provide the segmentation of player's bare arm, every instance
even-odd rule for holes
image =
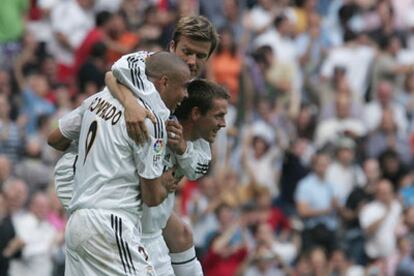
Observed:
[[[70,145],[72,141],[71,140],[64,137],[59,128],[56,128],[49,134],[48,139],[48,145],[59,151],[65,151]]]
[[[168,195],[169,191],[168,190],[170,189],[168,185],[168,182],[162,181],[162,177],[161,177],[154,179],[150,179],[140,178],[141,182],[140,188],[141,186],[142,199],[145,204],[151,207],[156,206],[163,202]]]
[[[125,120],[127,128],[128,134],[137,144],[143,144],[148,138],[148,132],[144,122],[145,118],[149,118],[155,123],[155,119],[152,113],[144,107],[138,104],[135,97],[132,93],[131,90],[117,81],[112,72],[107,72],[105,76],[105,83],[108,88],[110,92],[123,106],[125,108],[124,113]]]

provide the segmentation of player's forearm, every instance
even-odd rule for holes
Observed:
[[[117,82],[117,81],[112,72],[107,72],[105,76],[105,83],[109,90],[112,96],[115,97],[125,108],[131,101],[135,103],[135,98],[132,93],[128,88]]]
[[[168,192],[166,188],[162,185],[161,178],[153,179],[150,180],[148,179],[141,178],[141,190],[143,202],[150,207],[156,206],[160,204],[164,201],[168,194]]]
[[[59,151],[65,151],[70,145],[72,141],[71,140],[64,137],[60,131],[59,128],[56,128],[49,134],[48,139],[48,145]]]

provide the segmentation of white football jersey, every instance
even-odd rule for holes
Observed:
[[[116,79],[130,89],[136,96],[141,98],[147,102],[153,108],[154,112],[160,116],[162,120],[167,120],[170,114],[168,109],[165,106],[154,86],[147,78],[145,74],[145,59],[153,53],[144,51],[140,51],[121,57],[112,67],[112,71]],[[187,148],[185,153],[181,156],[175,154],[167,148],[167,153],[164,159],[164,171],[172,168],[176,164],[178,165],[174,175],[178,178],[185,176],[192,180],[197,179],[207,173],[208,167],[211,160],[211,151],[209,143],[202,139],[191,142],[187,141]],[[166,223],[174,208],[174,195],[172,192],[161,204],[155,207],[149,207],[144,204],[144,210],[142,219],[143,233],[151,233],[159,231],[165,227]]]
[[[167,152],[164,161],[164,172],[172,168],[176,165],[178,165],[174,176],[180,179],[183,175],[192,180],[198,179],[207,173],[211,159],[211,154],[210,145],[205,139],[197,139],[195,142],[187,141],[187,147],[186,152],[182,155],[178,155],[174,153],[167,148]],[[144,234],[153,233],[159,231],[165,227],[168,220],[173,211],[175,198],[174,193],[170,193],[166,199],[159,205],[154,207],[150,207],[144,204],[143,206],[142,225],[142,230]]]
[[[73,141],[69,147],[58,161],[55,166],[54,174],[55,178],[55,188],[57,196],[65,209],[66,210],[68,209],[69,203],[72,197],[75,166],[77,160],[78,148],[78,142],[81,124],[83,116],[83,110],[81,106],[59,119],[59,129],[64,137]]]
[[[139,186],[139,177],[153,179],[161,176],[163,169],[163,158],[165,154],[166,132],[164,123],[158,118],[158,124],[153,124],[148,118],[146,122],[148,131],[150,137],[148,142],[141,146],[137,145],[127,134],[122,105],[110,94],[108,90],[104,90],[86,99],[80,107],[83,112],[78,143],[78,158],[75,166],[76,170],[72,199],[69,205],[69,212],[84,208],[113,210],[123,213],[133,221],[137,221],[141,217],[142,203]],[[72,113],[67,116],[76,118]]]
[[[56,194],[66,211],[68,209],[69,203],[72,197],[74,176],[75,167],[77,156],[78,150],[77,141],[73,141],[70,146],[56,163],[54,172],[55,184],[55,188]]]

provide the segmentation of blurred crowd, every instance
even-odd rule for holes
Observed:
[[[222,38],[217,50],[210,59],[203,76],[227,87],[232,97],[225,129],[221,131],[213,148],[213,161],[208,175],[196,182],[183,181],[177,194],[176,210],[192,227],[195,245],[206,276],[307,275],[414,275],[414,0],[8,0],[1,1],[0,21],[0,275],[33,276],[64,275],[64,232],[67,216],[54,192],[53,171],[60,154],[47,146],[47,136],[60,117],[79,105],[81,101],[104,87],[104,74],[120,56],[141,49],[156,51],[166,48],[176,21],[181,16],[203,14],[213,22]]]

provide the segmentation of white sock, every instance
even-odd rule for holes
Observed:
[[[171,253],[169,254],[170,256],[173,269],[176,276],[187,276],[191,275],[198,276],[203,276],[203,273],[201,265],[196,256],[194,246],[192,246],[192,247],[185,251],[177,253]]]

